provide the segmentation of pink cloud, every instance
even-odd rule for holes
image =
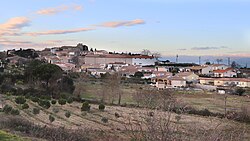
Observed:
[[[119,21],[107,22],[100,25],[98,26],[109,27],[114,28],[124,26],[132,26],[141,24],[145,24],[145,21],[141,19],[134,19],[136,20],[126,21]]]
[[[94,28],[77,28],[79,29],[64,30],[52,30],[40,32],[34,32],[26,33],[26,35],[33,36],[48,35],[63,34],[74,33],[87,31],[94,30]]]
[[[0,24],[0,36],[6,35],[9,36],[15,36],[21,34],[19,33],[22,28],[29,26],[30,22],[30,20],[26,17],[15,17],[8,20],[8,21],[2,24]]]
[[[51,8],[42,9],[36,12],[36,14],[41,15],[52,15],[62,12],[69,10],[73,10],[78,11],[82,10],[84,8],[80,5],[75,5],[65,6],[64,5],[60,6]]]

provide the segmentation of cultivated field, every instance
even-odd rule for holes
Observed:
[[[145,131],[148,127],[147,124],[140,124],[145,122],[149,119],[156,117],[155,121],[161,122],[162,118],[163,120],[170,118],[171,128],[178,128],[178,131],[182,132],[188,135],[189,139],[196,139],[201,134],[201,140],[203,133],[201,131],[219,130],[224,131],[229,131],[240,130],[245,132],[244,135],[245,140],[249,139],[250,128],[249,124],[240,123],[230,120],[213,117],[205,117],[193,115],[177,114],[162,111],[158,110],[152,110],[140,108],[132,108],[116,106],[106,106],[105,111],[100,111],[97,106],[99,105],[91,104],[91,108],[89,112],[82,112],[80,108],[81,108],[81,103],[75,102],[71,104],[61,105],[57,104],[53,105],[48,109],[41,108],[38,104],[28,100],[27,103],[30,107],[29,109],[21,110],[21,107],[14,102],[11,97],[7,97],[6,103],[11,105],[16,108],[20,109],[21,113],[19,114],[26,119],[36,124],[55,128],[56,127],[63,127],[74,130],[75,129],[86,129],[94,131],[102,132],[114,138],[118,138],[121,140],[129,140],[132,136],[131,132],[135,131],[139,132],[141,127]],[[38,115],[34,115],[32,112],[33,107],[42,109]],[[55,121],[51,123],[49,120],[49,115],[53,115],[55,117]],[[65,112],[70,110],[71,114],[70,118],[65,117]],[[98,139],[98,137],[93,136],[93,140]],[[107,121],[103,121],[103,117],[107,119]],[[155,115],[148,115],[153,112]],[[157,127],[157,122],[153,124]]]

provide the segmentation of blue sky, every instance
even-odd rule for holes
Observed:
[[[112,51],[124,51],[139,52],[144,49],[148,49],[154,52],[159,52],[164,56],[179,54],[182,55],[198,55],[233,56],[250,57],[250,20],[249,16],[250,10],[250,1],[246,0],[147,0],[51,0],[10,0],[6,1],[2,1],[0,7],[0,50],[15,48],[34,48],[39,49],[47,47],[66,45],[76,45],[79,41],[91,47],[99,49],[106,49]]]

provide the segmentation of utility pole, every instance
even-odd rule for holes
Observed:
[[[199,56],[199,65],[201,65],[201,56]]]
[[[177,53],[176,58],[176,63],[178,63],[178,57],[179,57]]]
[[[230,66],[230,57],[228,57],[228,66]]]

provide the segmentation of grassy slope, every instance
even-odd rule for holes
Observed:
[[[8,133],[4,131],[0,130],[0,141],[27,141],[27,139],[24,139],[15,135]]]

